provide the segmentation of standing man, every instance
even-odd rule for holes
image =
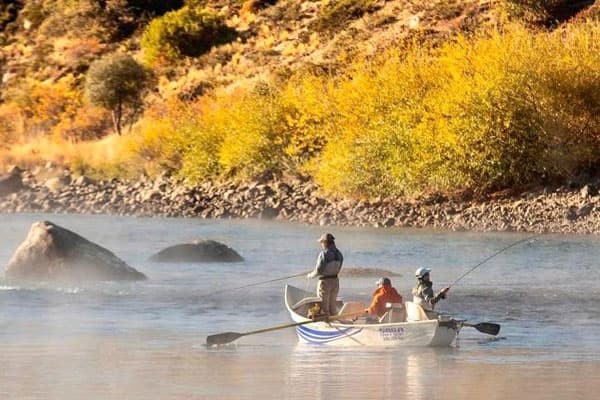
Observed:
[[[341,269],[343,261],[342,253],[336,248],[334,235],[327,233],[322,235],[319,239],[322,249],[318,256],[316,265],[314,270],[307,275],[308,280],[317,276],[319,280],[317,288],[317,294],[321,299],[321,312],[327,316],[332,316],[337,314],[336,300],[339,289],[339,283],[338,274]]]
[[[417,286],[412,290],[413,298],[413,303],[414,303],[420,306],[426,311],[433,311],[436,303],[440,300],[446,298],[446,294],[450,288],[448,287],[442,289],[438,294],[434,294],[432,287],[433,283],[430,279],[430,275],[431,269],[422,267],[416,270],[415,274],[417,279]]]

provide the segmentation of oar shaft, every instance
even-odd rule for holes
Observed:
[[[316,322],[318,321],[309,320],[295,323],[282,324],[267,328],[260,329],[252,331],[242,333],[240,334],[244,336],[262,333],[273,331],[286,328],[291,327],[307,324]]]
[[[347,313],[329,317],[325,319],[309,320],[292,323],[283,324],[277,325],[270,327],[246,332],[238,333],[234,332],[230,332],[222,334],[211,335],[207,338],[207,342],[213,341],[214,337],[219,337],[223,335],[234,335],[231,340],[227,340],[224,342],[229,342],[235,340],[240,337],[245,336],[256,334],[264,333],[296,326],[318,322],[328,322],[341,319],[349,318],[364,314],[364,311],[358,311],[360,312]]]
[[[342,314],[322,319],[310,320],[292,323],[276,325],[271,327],[247,332],[241,334],[245,336],[248,335],[263,333],[276,330],[307,324],[318,322],[328,322],[341,319],[354,317],[366,313],[363,311],[356,312],[343,314]]]

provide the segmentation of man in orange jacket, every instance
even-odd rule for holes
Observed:
[[[386,309],[386,303],[402,303],[403,301],[402,296],[391,285],[390,279],[386,277],[382,277],[377,282],[377,288],[373,295],[373,298],[370,307],[366,311],[369,315],[376,316],[379,318],[383,316],[387,310]]]

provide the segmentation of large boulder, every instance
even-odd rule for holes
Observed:
[[[244,260],[236,251],[221,243],[211,240],[197,240],[191,243],[175,245],[162,250],[151,257],[151,261],[166,262],[239,262]]]
[[[5,274],[6,278],[10,279],[74,281],[111,280],[139,280],[146,279],[146,276],[128,265],[108,250],[87,240],[73,232],[47,221],[41,221],[33,224],[26,239],[18,248],[6,267]]]

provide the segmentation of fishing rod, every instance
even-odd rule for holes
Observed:
[[[237,287],[227,288],[220,289],[203,294],[198,297],[206,297],[215,294],[228,291],[241,289],[260,285],[278,281],[285,280],[297,277],[304,276],[311,271],[306,271],[304,272],[284,277],[263,281],[253,283]]]
[[[528,241],[533,241],[533,239],[542,235],[544,233],[538,233],[538,234],[519,240],[499,250],[476,265],[464,273],[447,287],[450,288],[456,284],[476,269],[498,255],[511,248],[521,243]]]

